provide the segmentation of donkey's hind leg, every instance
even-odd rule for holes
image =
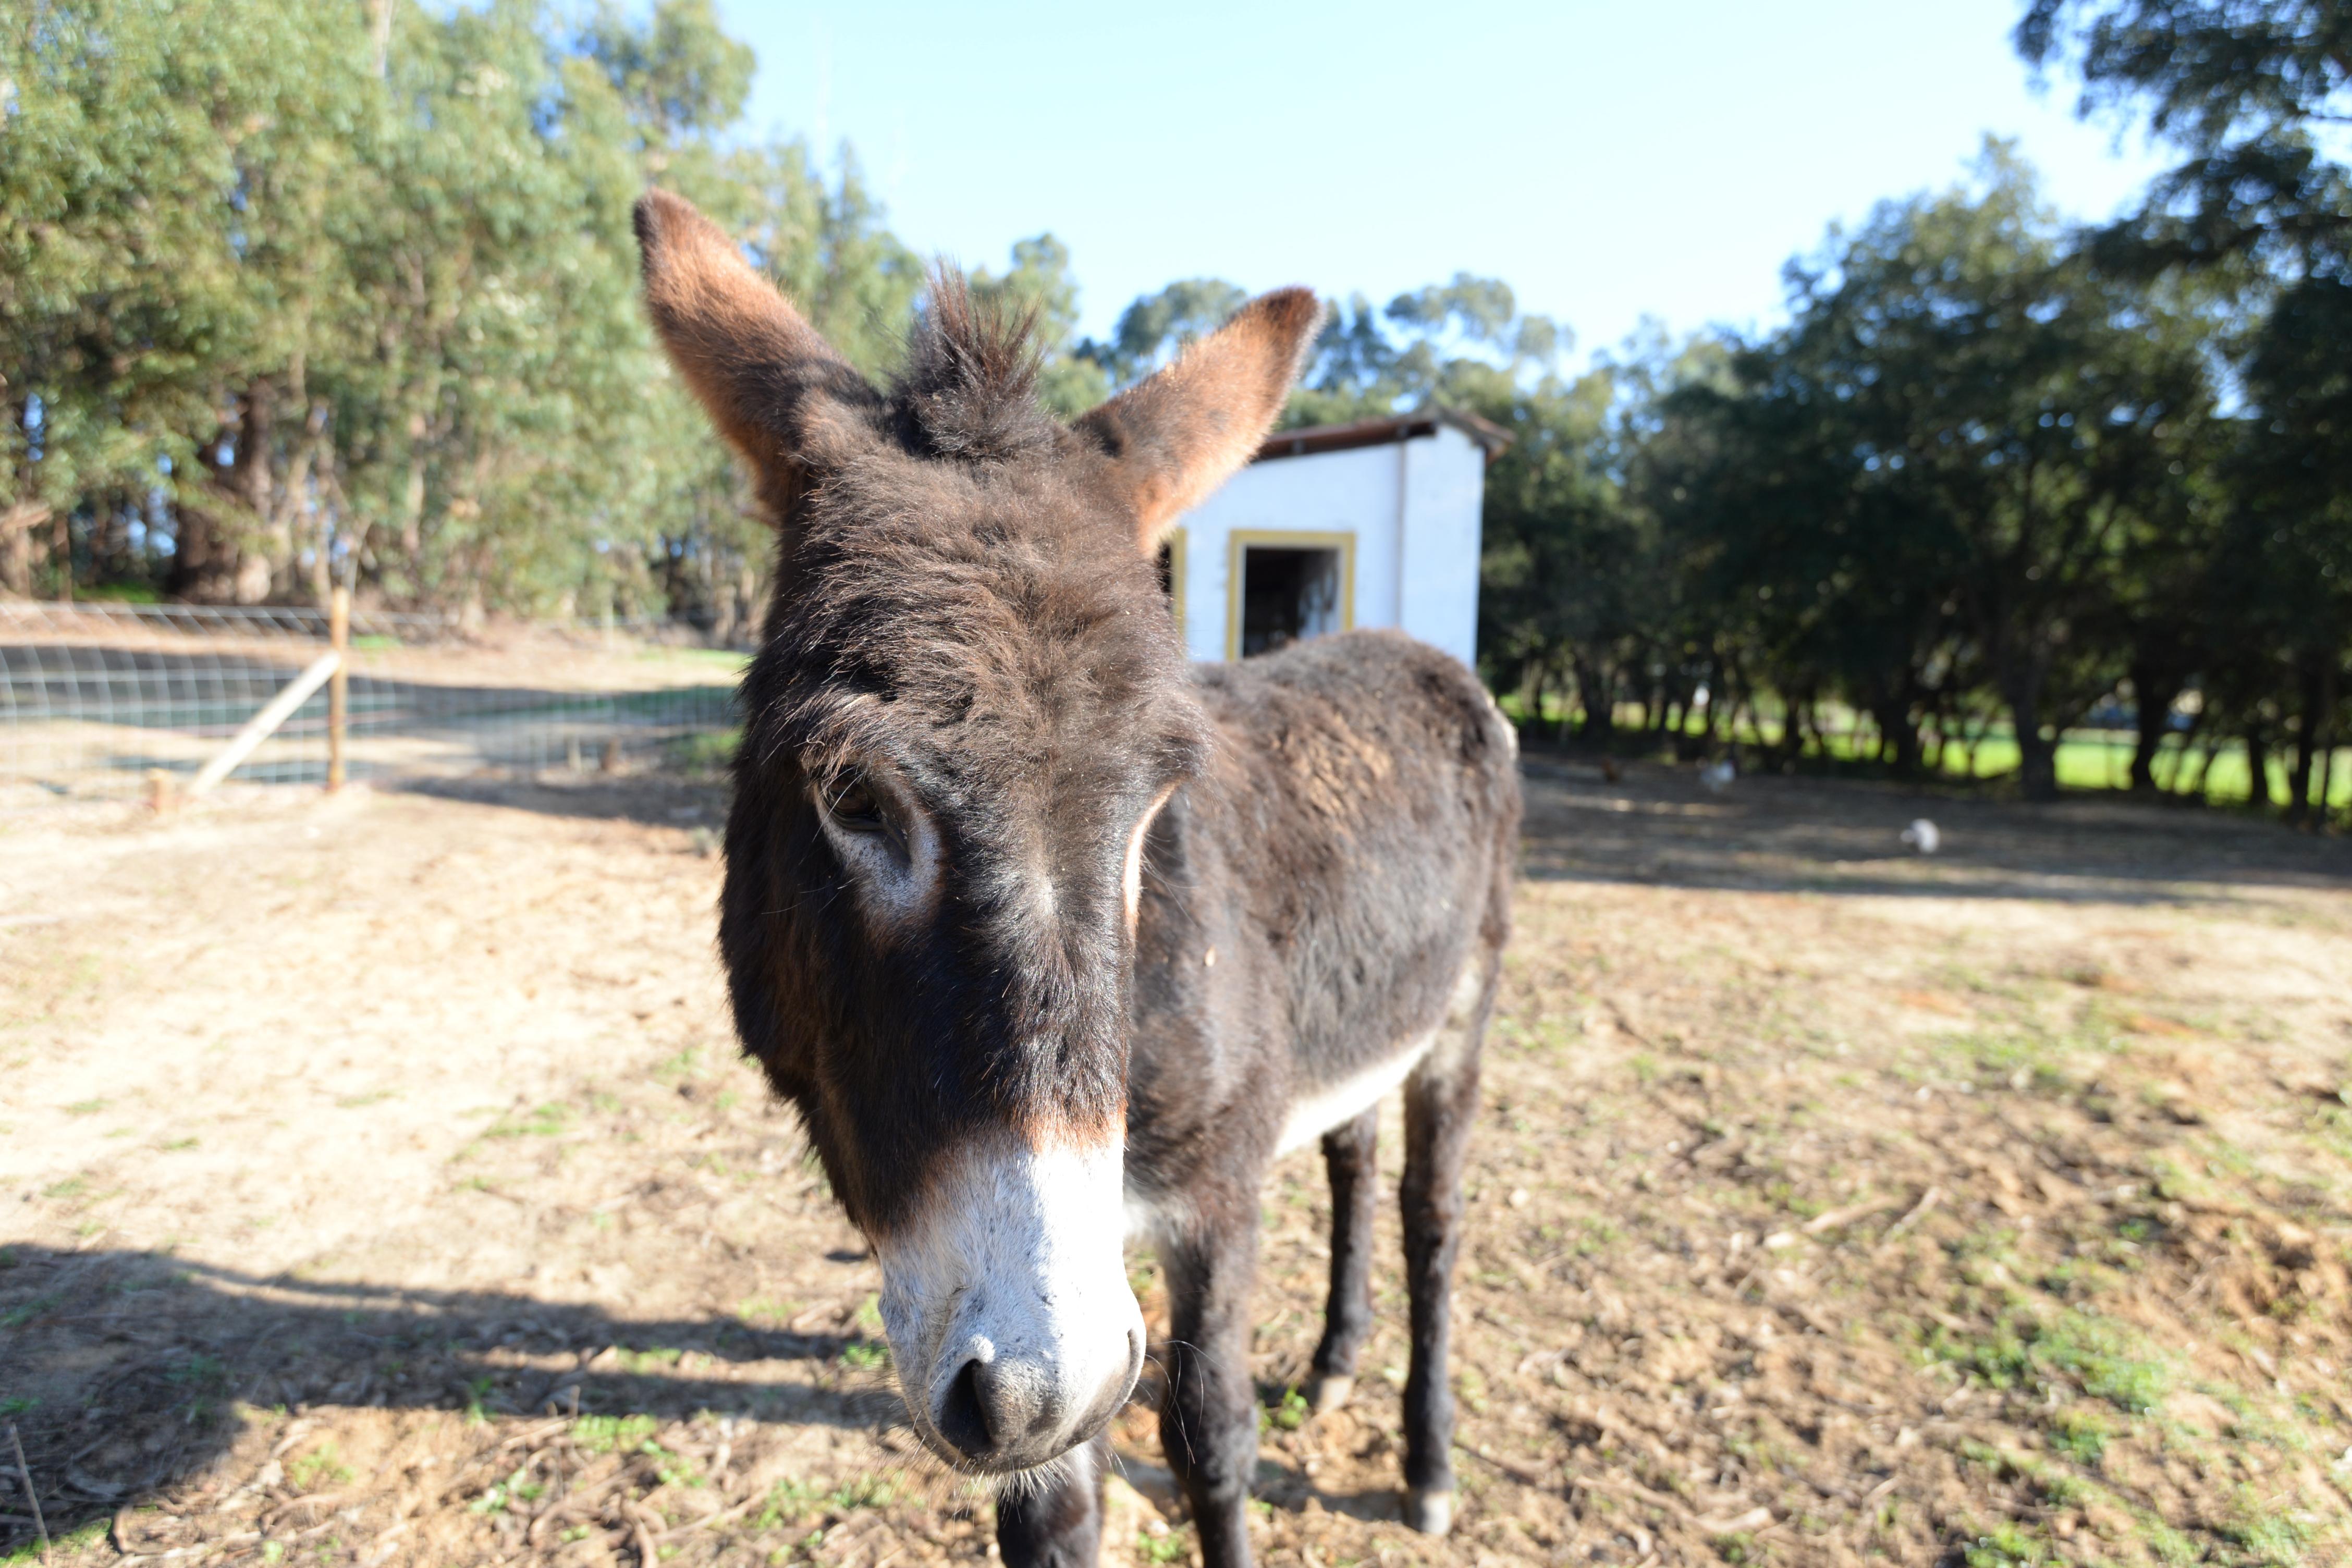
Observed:
[[[1411,1317],[1411,1357],[1404,1395],[1406,1523],[1423,1532],[1442,1536],[1451,1529],[1454,1486],[1450,1453],[1455,1416],[1450,1377],[1450,1285],[1460,1242],[1464,1205],[1461,1171],[1476,1113],[1479,1058],[1485,1017],[1483,1004],[1470,1018],[1451,1020],[1428,1057],[1407,1081],[1405,1099],[1405,1164],[1401,1191]]]
[[[1325,1134],[1322,1143],[1332,1197],[1331,1259],[1325,1330],[1311,1362],[1312,1376],[1307,1395],[1314,1410],[1321,1414],[1341,1407],[1352,1393],[1359,1355],[1372,1325],[1370,1279],[1377,1196],[1375,1179],[1379,1111],[1375,1106],[1347,1124]]]
[[[1069,1452],[1062,1474],[1036,1490],[1001,1499],[997,1506],[999,1555],[1005,1568],[1093,1568],[1098,1559],[1103,1526],[1105,1479],[1111,1456],[1108,1434]]]

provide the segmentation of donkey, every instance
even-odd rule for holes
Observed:
[[[1248,1354],[1261,1181],[1272,1158],[1320,1138],[1335,1207],[1328,1321],[1312,1365],[1318,1408],[1345,1401],[1367,1332],[1377,1103],[1402,1083],[1407,1110],[1402,1203],[1411,1300],[1405,1519],[1441,1534],[1451,1523],[1448,1291],[1463,1217],[1460,1176],[1507,917],[1518,800],[1513,734],[1469,670],[1396,633],[1333,636],[1234,665],[1188,668],[1153,560],[1166,530],[1255,454],[1282,406],[1321,316],[1304,289],[1265,294],[1159,373],[1066,426],[1037,405],[1028,324],[983,309],[943,269],[894,384],[879,391],[844,363],[691,205],[655,191],[635,210],[649,315],[678,374],[745,458],[779,538],[774,600],[742,691],[745,723],[727,837],[719,938],[741,1041],[799,1113],[834,1191],[880,1260],[883,1319],[912,1426],[950,1466],[998,1479],[1000,1550],[1006,1563],[1090,1564],[1099,1546],[1108,1425],[1137,1386],[1147,1342],[1121,1254],[1127,1236],[1152,1238],[1171,1299],[1160,1431],[1212,1568],[1249,1563],[1245,1507],[1259,1432]]]

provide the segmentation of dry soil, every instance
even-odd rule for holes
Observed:
[[[1267,1563],[2329,1562],[2352,1550],[2352,853],[2239,819],[2116,805],[2030,807],[1763,778],[1708,795],[1687,770],[1597,771],[1535,760],[1515,945],[1493,1037],[1457,1304],[1462,1516],[1442,1543],[1396,1523],[1398,1399],[1404,1353],[1395,1237],[1383,1235],[1381,1326],[1350,1406],[1311,1416],[1296,1394],[1318,1327],[1328,1201],[1312,1152],[1284,1161],[1268,1184],[1255,1366],[1266,1406],[1256,1545]],[[822,1563],[879,1568],[991,1554],[990,1504],[941,1475],[900,1425],[874,1308],[877,1268],[730,1041],[711,942],[719,785],[659,776],[442,785],[432,795],[232,790],[165,825],[126,806],[44,807],[0,821],[0,1414],[17,1429],[58,1563]],[[1121,1419],[1108,1556],[1129,1563],[1191,1558],[1147,1410]],[[13,1473],[0,1494],[0,1562],[38,1554],[30,1499]],[[1919,815],[1939,823],[1943,853],[1918,858],[1897,837]],[[1151,1258],[1135,1258],[1147,1310],[1160,1306]]]

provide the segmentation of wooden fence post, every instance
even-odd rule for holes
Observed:
[[[348,655],[351,592],[347,586],[336,585],[331,592],[330,620],[331,647],[339,658],[329,686],[329,758],[326,788],[331,793],[341,790],[345,781],[345,751],[347,726]]]

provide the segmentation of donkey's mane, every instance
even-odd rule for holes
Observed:
[[[1001,461],[1036,450],[1054,442],[1061,426],[1034,400],[1034,387],[1042,353],[1035,340],[1037,307],[1016,308],[996,294],[975,296],[961,271],[943,264],[933,271],[929,305],[911,330],[906,363],[893,385],[893,402],[902,413],[903,434],[912,447],[928,455],[979,462]]]

